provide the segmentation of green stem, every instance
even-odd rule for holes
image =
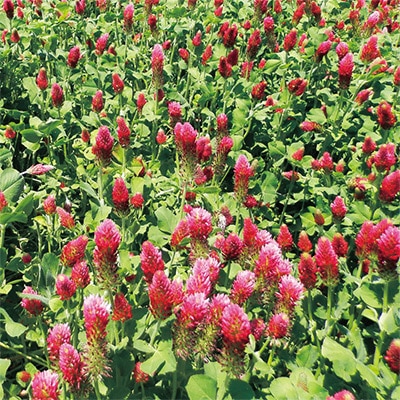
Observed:
[[[154,343],[157,335],[160,329],[160,327],[162,321],[160,317],[157,321],[157,323],[155,329],[152,334],[149,345],[152,346],[153,346]]]
[[[93,383],[94,389],[95,390],[96,398],[98,400],[102,400],[102,396],[101,396],[99,388],[99,384],[98,379],[95,379]]]
[[[281,225],[286,214],[286,211],[288,204],[290,198],[291,192],[293,189],[295,180],[294,177],[294,173],[296,169],[294,166],[292,178],[290,180],[288,191],[286,197],[284,206],[280,216],[279,222],[279,226]]]
[[[5,239],[5,234],[7,225],[0,224],[0,247],[1,249],[4,245]]]
[[[0,347],[4,348],[5,350],[10,351],[26,359],[30,362],[35,363],[42,366],[46,368],[48,368],[48,363],[45,361],[37,357],[33,357],[33,356],[26,354],[26,352],[22,352],[0,341]]]
[[[100,205],[104,205],[103,192],[103,171],[101,166],[99,167],[98,176],[98,192],[100,203]]]

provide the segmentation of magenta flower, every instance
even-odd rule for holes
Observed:
[[[336,196],[336,197],[330,206],[334,220],[340,221],[343,220],[347,212],[347,208],[341,196]]]
[[[59,352],[59,367],[62,374],[63,380],[69,384],[69,388],[73,393],[77,393],[83,391],[84,385],[86,382],[85,364],[81,356],[78,352],[70,343],[65,343],[61,345]]]
[[[300,260],[298,264],[299,278],[302,283],[306,289],[311,289],[316,286],[317,278],[317,267],[314,259],[308,252],[303,252],[300,257]]]
[[[67,65],[72,68],[75,68],[77,65],[82,56],[80,50],[79,46],[75,46],[70,49],[67,60]]]
[[[131,306],[123,293],[120,292],[115,295],[114,302],[114,307],[113,311],[112,320],[124,322],[132,318],[132,306]]]
[[[51,165],[39,164],[35,164],[27,169],[25,172],[26,173],[33,175],[41,175],[45,174],[50,171],[54,169],[55,167]]]
[[[129,212],[129,193],[124,180],[121,176],[115,180],[115,182],[112,191],[112,199],[115,209],[119,214],[124,215]]]
[[[255,174],[253,168],[248,161],[245,155],[240,155],[237,160],[234,170],[234,192],[238,202],[242,203],[245,199],[248,192],[249,179]]]
[[[72,280],[67,276],[63,274],[59,274],[57,277],[56,282],[56,292],[60,297],[61,300],[68,300],[75,294],[76,290],[76,285],[74,281]]]
[[[303,296],[304,288],[303,284],[299,281],[292,275],[284,275],[281,279],[278,286],[278,291],[276,294],[277,301],[276,306],[276,310],[282,311],[288,314],[288,315],[292,315],[295,307]]]
[[[54,107],[59,108],[63,105],[64,99],[64,95],[63,90],[59,84],[55,83],[52,86],[51,91],[51,95],[52,103]]]
[[[338,263],[338,258],[329,239],[325,237],[321,237],[318,241],[317,245],[315,258],[319,273],[324,284],[328,285],[332,285],[336,284],[339,276]]]
[[[161,89],[163,85],[163,77],[164,59],[164,55],[162,47],[160,44],[156,44],[153,49],[151,59],[151,63],[153,84],[156,89]]]
[[[274,314],[270,319],[268,324],[267,331],[268,336],[269,336],[274,339],[280,339],[288,335],[290,326],[290,321],[289,317],[286,313],[282,313]]]
[[[71,331],[68,324],[64,323],[65,324],[57,324],[49,330],[47,338],[47,349],[49,356],[50,361],[55,365],[57,365],[59,358],[59,354],[60,348],[62,344],[66,343],[70,344],[71,340]]]
[[[114,140],[111,135],[109,129],[105,126],[101,126],[98,131],[95,141],[95,143],[92,148],[92,152],[95,156],[100,165],[106,166],[110,163],[111,159]]]
[[[40,300],[27,298],[23,297],[21,301],[21,306],[30,314],[34,316],[37,316],[43,312],[44,306],[42,302]],[[33,288],[29,286],[25,286],[24,290],[22,292],[23,294],[34,295],[38,295],[38,294]]]
[[[97,39],[95,47],[95,53],[98,55],[102,55],[104,52],[108,43],[109,35],[110,34],[106,33],[102,35]]]
[[[229,304],[223,309],[220,325],[221,323],[221,331],[224,342],[226,346],[236,348],[242,351],[249,340],[249,336],[251,332],[251,327],[250,322],[247,315],[241,307],[237,304]]]
[[[89,268],[86,261],[80,261],[76,263],[73,265],[71,273],[71,278],[74,282],[78,288],[84,288],[89,285],[90,281]]]
[[[124,118],[120,116],[119,115],[116,119],[117,125],[117,129],[118,139],[121,146],[125,148],[129,145],[131,132]]]
[[[244,271],[239,271],[232,285],[230,296],[231,302],[242,306],[245,302],[252,294],[255,288],[256,278],[254,273],[245,269]]]
[[[32,395],[35,400],[58,400],[60,392],[58,388],[59,382],[58,373],[48,370],[44,370],[46,371],[38,372],[34,375],[31,386],[32,386]]]
[[[158,270],[163,270],[165,266],[162,257],[161,251],[157,248],[156,248],[151,242],[147,241],[142,244],[142,250],[140,254],[141,264],[141,268],[143,272],[145,281],[151,284],[154,273]]]
[[[82,235],[77,238],[68,242],[62,249],[61,253],[60,260],[62,264],[68,267],[73,267],[75,263],[83,260],[85,256],[86,247],[88,243],[88,236]]]

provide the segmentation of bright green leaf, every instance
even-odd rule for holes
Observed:
[[[17,202],[19,198],[23,191],[24,183],[24,179],[20,173],[16,170],[11,168],[7,168],[0,173],[0,191],[2,191],[9,202]]]
[[[198,374],[199,375],[192,375],[189,380],[186,386],[186,390],[190,400],[202,400],[207,399],[212,400],[216,399],[217,389],[217,382],[210,377],[206,375],[202,375]]]

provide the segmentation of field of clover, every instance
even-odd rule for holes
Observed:
[[[399,279],[400,239],[400,98],[400,0],[213,0],[64,0],[2,0],[0,23],[0,398],[11,399],[328,399],[400,399],[400,302]]]

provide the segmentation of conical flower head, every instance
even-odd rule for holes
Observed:
[[[67,63],[69,67],[74,68],[76,67],[81,57],[82,57],[79,46],[75,46],[70,49],[67,60]]]
[[[249,180],[254,174],[254,171],[245,155],[240,155],[237,160],[234,170],[234,192],[238,202],[242,203],[245,199],[248,192]]]
[[[43,91],[44,90],[48,87],[48,82],[47,73],[45,68],[40,68],[39,72],[36,79],[36,83],[39,89]]]
[[[22,298],[21,302],[21,306],[30,314],[34,316],[37,316],[42,313],[44,307],[43,303],[39,300],[36,299]],[[24,290],[22,292],[23,294],[34,295],[38,295],[38,294],[33,288],[29,286],[25,286]]]
[[[314,258],[307,252],[303,252],[300,257],[300,260],[298,266],[299,277],[300,281],[306,289],[311,289],[316,286],[317,278],[317,267]]]
[[[6,198],[5,197],[4,192],[0,191],[0,213],[6,206],[7,208],[8,203]]]
[[[269,336],[274,339],[280,339],[288,335],[289,332],[290,322],[289,316],[286,313],[283,312],[275,314],[270,318],[268,325],[267,330],[268,337]]]
[[[96,55],[102,55],[106,49],[109,37],[109,35],[110,34],[106,33],[102,35],[97,39],[95,47],[95,51]]]
[[[72,268],[71,274],[71,278],[74,282],[75,283],[77,288],[82,288],[82,289],[89,285],[90,281],[89,268],[86,261],[82,261],[76,262]]]
[[[59,352],[59,367],[62,374],[63,380],[69,384],[69,388],[73,393],[77,393],[84,389],[83,386],[85,382],[86,378],[85,373],[85,364],[77,350],[69,343],[65,343],[61,345]]]
[[[58,400],[60,392],[58,388],[59,382],[58,373],[48,370],[46,370],[41,372],[37,372],[34,376],[31,384],[32,390],[33,400]]]
[[[70,279],[69,277],[64,274],[59,274],[56,279],[56,292],[59,296],[61,301],[62,300],[68,300],[74,295],[76,291],[76,287],[75,282]]]
[[[241,240],[237,234],[231,232],[226,238],[222,240],[219,246],[217,246],[221,251],[226,261],[227,260],[235,260],[239,258],[241,256],[244,245],[242,240]]]
[[[114,307],[113,311],[112,320],[124,322],[132,318],[132,306],[131,306],[123,293],[120,292],[115,295],[114,302]]]
[[[64,99],[64,95],[63,90],[59,84],[55,83],[52,86],[51,91],[51,95],[52,103],[54,107],[59,108],[63,105]]]
[[[309,253],[312,250],[313,246],[306,231],[302,230],[299,235],[299,237],[297,245],[300,251]]]
[[[92,110],[95,112],[99,113],[102,111],[104,107],[104,103],[103,94],[102,90],[97,90],[93,97],[92,98]]]
[[[221,322],[220,321],[222,337],[224,342],[227,346],[231,346],[239,349],[243,349],[249,340],[249,336],[251,333],[251,327],[249,319],[243,308],[236,304],[231,303],[225,307],[222,313]]]
[[[123,13],[123,24],[124,28],[127,32],[131,32],[132,31],[134,12],[134,6],[132,3],[128,3],[125,7]]]
[[[332,285],[336,284],[339,276],[338,263],[338,258],[329,239],[325,237],[322,237],[318,240],[315,258],[319,273],[322,280],[324,284],[328,285]]]
[[[210,271],[208,265],[203,262],[199,262],[196,260],[192,270],[191,274],[187,280],[186,285],[186,293],[189,294],[200,293],[204,293],[207,298],[210,295],[212,286],[209,275]],[[201,258],[197,260],[202,260]]]
[[[347,208],[342,197],[340,196],[336,196],[334,200],[331,204],[330,206],[334,220],[340,221],[343,220],[347,212]]]
[[[360,59],[365,63],[369,63],[373,61],[375,59],[381,56],[380,49],[379,51],[378,44],[378,38],[375,34],[368,39],[367,43],[362,46],[361,50]]]
[[[123,90],[125,85],[124,86],[124,82],[118,73],[113,73],[112,76],[112,86],[115,93],[118,94],[122,93]]]
[[[389,171],[392,166],[396,164],[397,160],[396,153],[396,147],[394,143],[385,143],[380,146],[378,150],[373,157],[373,162],[378,171],[382,172],[385,171]]]
[[[177,324],[182,328],[188,330],[195,329],[198,325],[204,321],[209,311],[210,303],[205,294],[201,292],[196,292],[198,293],[189,294],[184,297],[182,302],[179,307],[175,312],[177,316]]]
[[[395,125],[397,120],[395,114],[393,113],[391,104],[384,100],[382,100],[378,106],[377,109],[378,122],[380,126],[384,129],[389,129]]]
[[[203,240],[202,241],[206,240],[212,231],[212,218],[210,213],[206,210],[202,208],[199,207],[191,209],[193,210],[188,214],[186,219],[189,236],[193,239]]]
[[[284,275],[281,279],[278,286],[278,290],[276,294],[277,301],[276,306],[276,310],[282,311],[288,314],[288,315],[292,315],[295,307],[303,296],[304,288],[303,284],[299,281],[292,275]]]
[[[296,96],[301,96],[304,92],[306,88],[308,83],[307,80],[306,80],[302,78],[295,78],[288,83],[288,91]]]
[[[92,153],[95,154],[97,161],[103,166],[107,166],[111,160],[112,152],[114,141],[110,133],[109,129],[105,126],[101,126],[98,131],[95,141],[95,143],[92,148]]]
[[[113,221],[109,219],[105,219],[96,229],[94,236],[95,243],[96,245],[93,254],[93,261],[97,268],[97,271],[100,281],[104,283],[105,287],[113,286],[117,281],[117,268],[118,250],[121,240],[121,235]]]
[[[293,245],[293,237],[286,224],[282,224],[280,228],[279,233],[276,240],[283,252],[289,251],[292,249]]]
[[[59,359],[59,352],[62,344],[66,343],[71,344],[71,331],[68,324],[64,323],[65,324],[57,324],[52,328],[49,331],[47,338],[47,349],[49,356],[50,361],[55,365],[56,365]]]
[[[141,264],[141,268],[143,272],[145,281],[151,284],[154,273],[158,270],[164,270],[165,265],[162,257],[161,251],[153,245],[150,241],[147,241],[142,244],[142,250],[140,254]]]
[[[394,201],[398,193],[400,193],[400,170],[395,170],[395,171],[386,176],[382,181],[379,192],[379,199],[385,202],[390,202]]]
[[[118,214],[124,215],[128,213],[129,209],[129,193],[127,187],[123,178],[119,176],[115,181],[112,191],[112,198],[114,206]]]
[[[62,249],[60,259],[61,263],[65,266],[69,267],[73,267],[75,263],[83,260],[85,256],[85,253],[88,242],[88,236],[82,235],[77,238],[67,243]]]
[[[164,59],[164,55],[162,47],[160,44],[156,44],[153,49],[151,58],[151,62],[152,74],[153,84],[156,89],[160,89],[163,85],[163,77]]]
[[[338,257],[346,257],[348,250],[349,245],[348,244],[341,233],[338,232],[334,234],[334,235],[331,242],[334,250]]]
[[[4,0],[3,3],[3,10],[5,11],[7,18],[11,20],[14,16],[14,4],[12,0]]]
[[[182,163],[182,172],[186,179],[192,179],[196,166],[197,156],[196,145],[197,135],[197,131],[193,128],[191,124],[187,122],[183,123],[177,122],[174,128],[174,132],[175,142],[177,150],[181,157]]]
[[[389,367],[394,373],[399,374],[400,370],[400,339],[393,339],[390,344],[388,349],[384,357],[389,366]]]
[[[397,277],[397,265],[400,258],[400,228],[393,226],[388,226],[385,230],[380,236],[377,240],[378,250],[378,271],[383,278],[387,279],[391,279]]]
[[[118,139],[121,146],[125,148],[129,145],[131,132],[124,118],[120,116],[119,115],[116,119],[117,125],[117,129]]]
[[[256,279],[255,274],[251,271],[246,270],[242,271],[239,271],[232,285],[230,296],[231,302],[242,306],[245,302],[252,294],[255,288]]]
[[[339,63],[338,73],[339,75],[339,87],[343,89],[347,89],[349,87],[354,67],[353,54],[349,53],[347,53],[341,60]]]

